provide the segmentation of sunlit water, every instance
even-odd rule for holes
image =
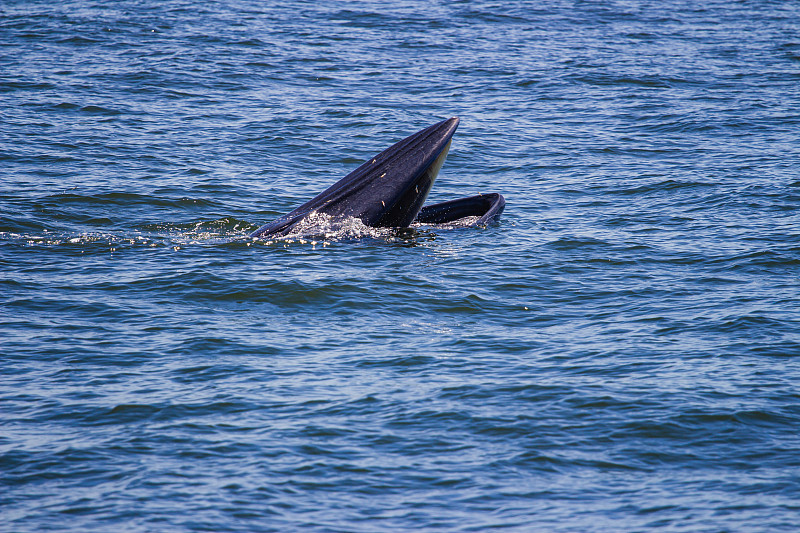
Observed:
[[[0,531],[73,531],[797,531],[800,526],[800,41],[800,8],[796,2],[578,2],[193,2],[9,2],[0,9]],[[484,228],[418,226],[404,230],[376,230],[352,220],[273,240],[248,239],[249,232],[314,196],[367,159],[408,134],[453,115],[462,121],[429,202],[499,191],[508,201],[502,221]]]

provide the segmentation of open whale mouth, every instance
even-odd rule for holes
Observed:
[[[422,207],[445,160],[459,122],[456,116],[426,128],[398,142],[364,163],[352,172],[312,199],[285,215],[259,228],[250,235],[254,238],[287,235],[303,220],[313,215],[322,214],[334,219],[355,218],[372,227],[407,227],[414,221],[429,224],[440,224],[467,217],[477,217],[473,225],[484,224],[501,215],[505,203],[503,196],[496,194],[481,195]]]

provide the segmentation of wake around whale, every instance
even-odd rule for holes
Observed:
[[[470,217],[470,225],[483,225],[499,217],[506,205],[503,196],[496,193],[478,195],[422,207],[450,148],[452,137],[458,126],[460,119],[453,117],[426,128],[400,141],[369,160],[317,196],[285,215],[255,230],[250,237],[259,238],[289,235],[303,221],[318,214],[326,215],[333,220],[343,220],[350,217],[360,219],[365,226],[405,228],[414,222],[426,224],[442,224]]]

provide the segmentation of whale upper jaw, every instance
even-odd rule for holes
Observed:
[[[252,233],[251,237],[256,238],[289,234],[296,224],[311,214],[320,213],[336,218],[354,217],[360,219],[366,226],[381,227],[407,227],[413,222],[423,205],[449,150],[452,137],[458,126],[460,119],[453,117],[426,128],[402,140],[365,162],[352,172],[309,201],[287,214],[261,227]]]

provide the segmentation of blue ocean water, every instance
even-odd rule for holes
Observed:
[[[117,2],[3,0],[0,20],[0,531],[327,531],[798,531],[800,523],[800,4],[793,1],[376,1],[302,2],[125,0]],[[408,134],[453,115],[462,121],[429,202],[498,191],[508,200],[501,222],[484,228],[418,228],[405,233],[253,242],[247,233],[310,198],[367,159]]]

